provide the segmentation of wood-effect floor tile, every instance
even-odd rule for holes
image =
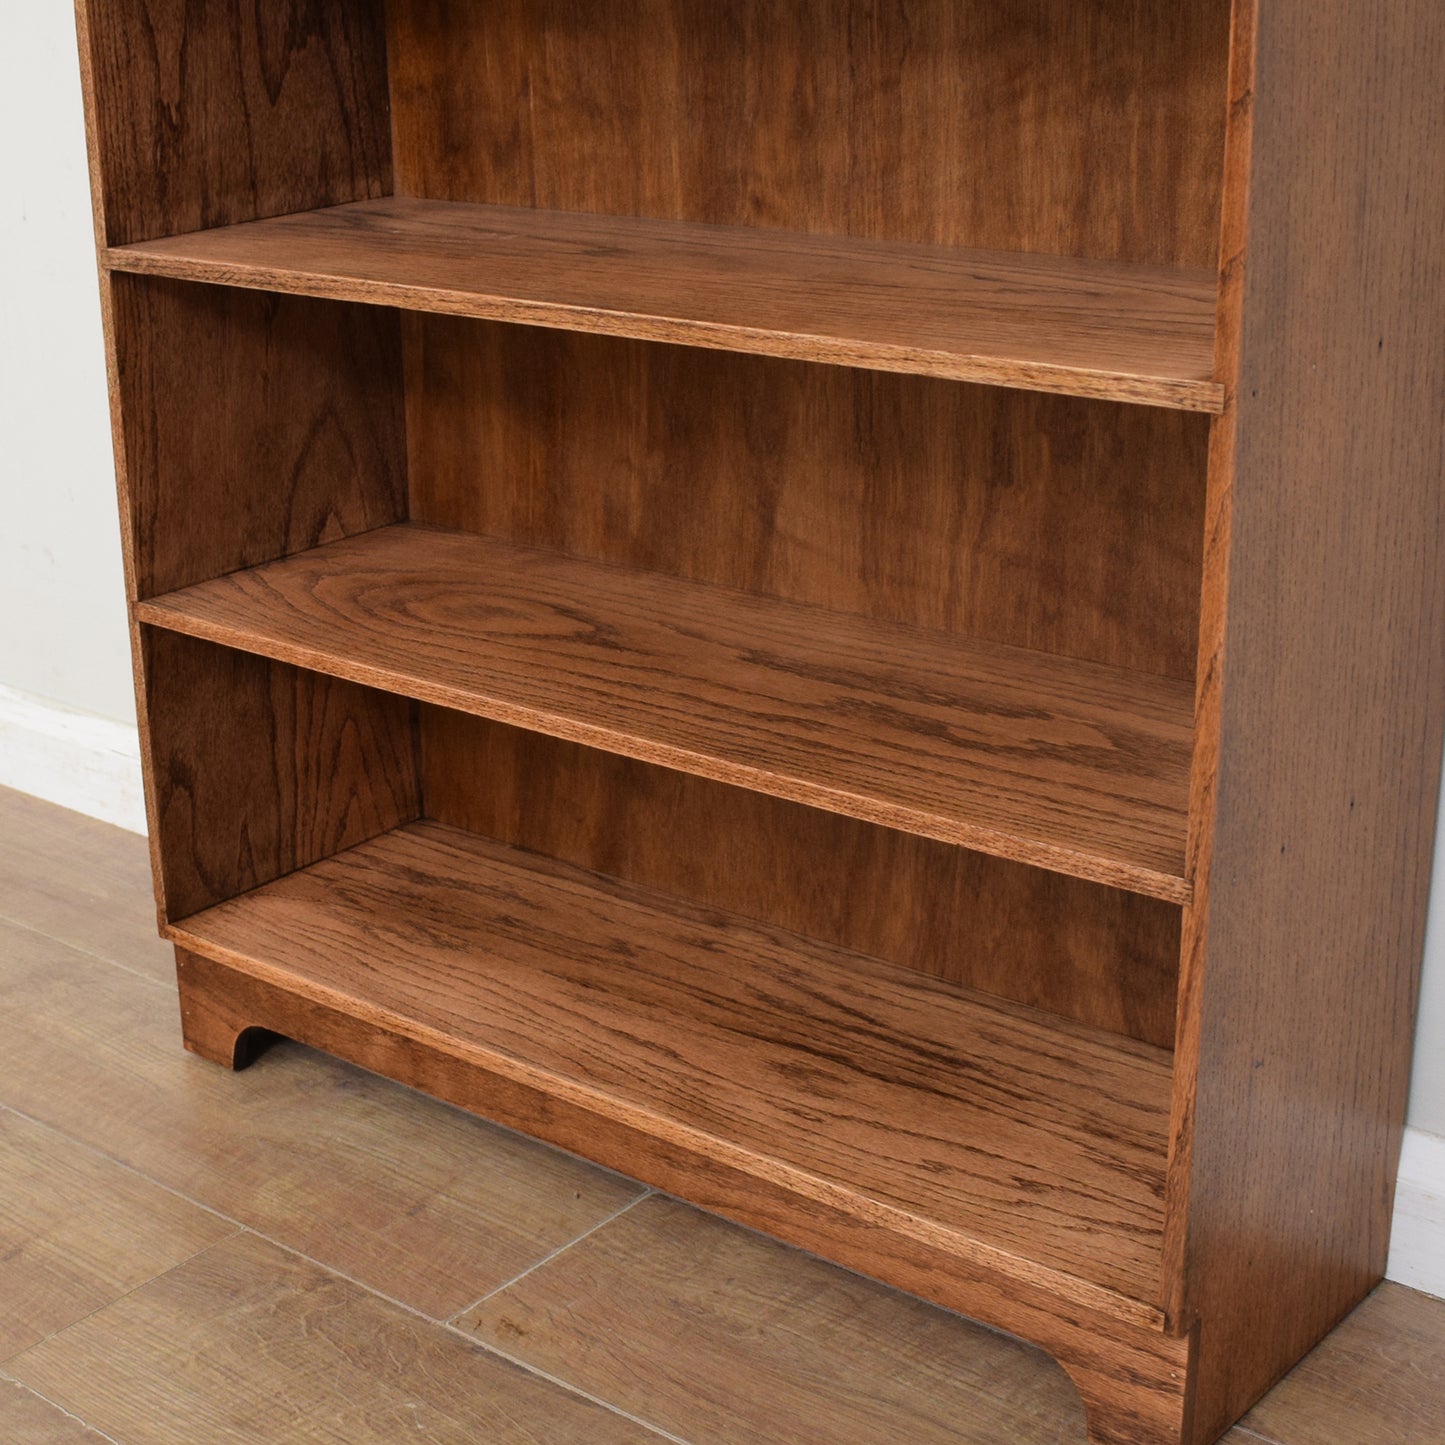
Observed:
[[[174,952],[158,936],[148,844],[145,838],[12,790],[0,788],[0,915],[159,980],[174,980]]]
[[[153,1179],[434,1318],[450,1316],[639,1197],[639,1186],[347,1065],[291,1044],[278,1045],[244,1073],[232,1074],[182,1051],[175,993],[31,932],[0,925],[0,1002],[8,1032],[0,1057],[0,1101],[98,1148]]]
[[[468,1313],[457,1324],[515,1359],[534,1365],[698,1445],[997,1445],[1052,1445],[1084,1438],[1082,1404],[1061,1370],[1044,1355],[1008,1338],[664,1197],[653,1196]]]
[[[1244,1431],[1277,1445],[1445,1445],[1445,1302],[1395,1284],[1384,1283],[1286,1377],[1241,1423]],[[1247,1437],[1236,1445],[1250,1445]]]
[[[105,1437],[92,1430],[16,1382],[0,1377],[0,1439],[7,1445],[106,1445]]]
[[[299,1441],[355,1445],[393,1445],[413,1438],[435,1445],[639,1445],[659,1440],[655,1433],[469,1345],[452,1331],[429,1323],[247,1233],[216,1246],[11,1362],[9,1373],[128,1445],[231,1445]]]
[[[0,1362],[109,1303],[234,1231],[236,1226],[184,1200],[54,1130],[0,1108]]]

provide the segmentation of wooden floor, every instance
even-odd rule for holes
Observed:
[[[10,792],[0,796],[0,1441],[13,1445],[306,1441],[388,1445],[410,1439],[473,1445],[617,1445],[668,1440],[698,1445],[1070,1445],[1083,1439],[1082,1409],[1061,1371],[1032,1349],[381,1080],[287,1043],[233,1076],[181,1051],[168,948],[155,939],[143,840]],[[1445,1303],[1386,1284],[1228,1437],[1231,1445],[1422,1445],[1445,1441]]]

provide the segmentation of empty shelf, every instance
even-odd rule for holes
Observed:
[[[569,329],[1211,412],[1223,410],[1223,387],[1213,379],[1216,279],[1212,273],[1066,258],[893,243],[689,223],[388,197],[108,249],[104,259],[112,269]]]

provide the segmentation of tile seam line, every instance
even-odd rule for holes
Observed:
[[[0,1102],[0,1111],[8,1112],[57,1134],[93,1154],[106,1159],[169,1194],[233,1226],[232,1231],[113,1299],[62,1327],[0,1363],[0,1377],[13,1378],[6,1373],[6,1366],[29,1350],[34,1349],[189,1263],[210,1250],[244,1235],[250,1235],[294,1257],[302,1260],[328,1275],[340,1279],[430,1325],[450,1332],[478,1351],[505,1359],[510,1363],[552,1383],[677,1445],[691,1444],[589,1392],[494,1349],[487,1343],[452,1324],[453,1317],[435,1317],[291,1246],[146,1174],[134,1166],[85,1141],[74,1139],[64,1131],[11,1105]],[[646,1188],[638,1197],[566,1244],[548,1254],[538,1265],[554,1257],[652,1195],[655,1191]],[[25,1389],[32,1388],[22,1380],[14,1379]],[[459,1315],[477,1306],[469,1304]],[[509,1280],[502,1288],[506,1288],[516,1280]]]
[[[301,1251],[243,1225],[238,1233],[218,1242],[212,1248],[248,1234],[310,1265],[328,1275],[343,1280],[368,1295],[389,1304],[429,1326],[453,1335],[481,1354],[502,1359],[527,1373],[626,1420],[675,1445],[692,1445],[689,1441],[673,1434],[572,1383],[495,1348],[489,1343],[455,1326],[447,1319],[434,1317],[344,1272],[322,1263]]]
[[[0,1381],[9,1382],[52,1408],[110,1445],[121,1445],[114,1437],[52,1399],[31,1385],[10,1375],[0,1364]]]
[[[130,975],[159,988],[168,989],[173,987],[168,981],[156,978],[114,958],[67,939],[61,938],[40,927],[0,911],[0,924],[12,926],[70,949],[83,956],[117,968]],[[164,943],[158,932],[156,938]]]
[[[479,1299],[448,1315],[431,1315],[340,1269],[316,1258],[236,1216],[199,1200],[182,1190],[155,1178],[137,1166],[108,1152],[100,1146],[74,1136],[50,1122],[0,1099],[0,1113],[9,1113],[62,1138],[73,1145],[118,1167],[134,1177],[232,1227],[232,1233],[212,1243],[221,1243],[239,1233],[248,1233],[435,1325],[447,1327],[456,1319],[596,1232],[657,1192],[646,1185],[635,1198],[545,1255],[519,1274],[485,1293]],[[176,1266],[170,1266],[151,1278],[159,1278]],[[207,1244],[198,1254],[213,1246]]]
[[[638,1195],[579,1234],[558,1246],[512,1277],[488,1290],[478,1298],[446,1318],[441,1322],[451,1325],[489,1300],[514,1286],[627,1213],[658,1192],[644,1185]]]
[[[15,1105],[0,1099],[0,1112],[8,1112],[61,1137],[73,1145],[113,1164],[135,1177],[211,1216],[232,1225],[234,1233],[243,1231],[258,1233],[243,1221],[211,1205],[206,1204],[177,1188],[153,1177],[127,1160],[117,1157],[98,1145],[74,1136],[64,1129]]]
[[[231,1233],[209,1243],[97,1307],[69,1322],[0,1362],[0,1373],[4,1373],[26,1388],[31,1388],[23,1379],[10,1373],[11,1368],[32,1351],[39,1349],[68,1331],[81,1325],[161,1279],[184,1267],[209,1251],[236,1238],[245,1232],[244,1227],[238,1225]]]
[[[673,1445],[693,1445],[687,1439],[631,1413],[540,1367],[476,1337],[448,1323],[442,1326],[481,1351],[496,1357],[540,1379],[605,1408],[611,1412],[636,1424]]]

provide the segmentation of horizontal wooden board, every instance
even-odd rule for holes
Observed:
[[[670,342],[1204,411],[1221,411],[1224,391],[1212,378],[1216,282],[1213,272],[555,211],[388,197],[109,249],[104,260],[118,270]]]
[[[401,828],[170,927],[175,942],[450,1054],[467,1066],[524,1084],[740,1170],[858,1219],[1141,1321],[1156,1317],[1171,1057],[1166,1051],[996,1001],[840,949],[651,892],[430,822]]]
[[[899,626],[408,522],[190,587],[139,605],[141,621],[394,692],[918,834],[1172,901],[1188,900],[1183,864],[1193,688],[1180,681]]]

